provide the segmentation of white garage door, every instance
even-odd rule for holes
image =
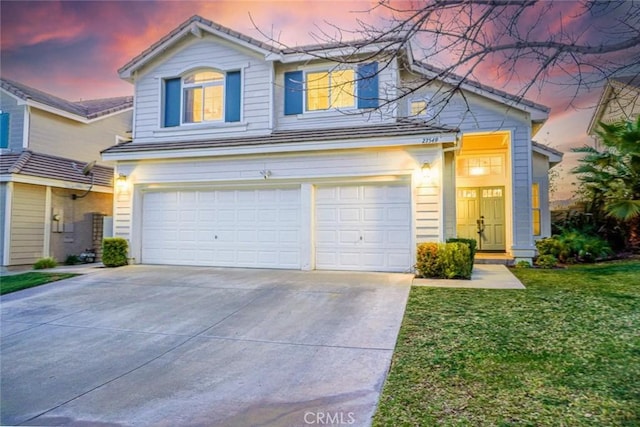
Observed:
[[[406,185],[356,185],[346,186],[318,187],[316,191],[316,269],[381,271],[402,272],[409,270],[413,264],[411,253],[411,205],[410,188]]]
[[[143,195],[142,263],[239,267],[300,268],[300,188],[270,189],[152,192]]]

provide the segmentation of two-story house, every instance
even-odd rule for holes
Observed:
[[[104,150],[103,159],[116,162],[116,174],[124,184],[116,190],[114,205],[114,234],[128,239],[134,263],[333,270],[411,271],[417,243],[457,237],[477,238],[480,250],[504,253],[516,259],[531,259],[535,254],[534,238],[549,235],[548,168],[561,160],[561,153],[531,141],[548,116],[548,108],[472,81],[437,81],[420,88],[418,84],[438,74],[430,65],[415,61],[407,48],[398,56],[379,55],[372,60],[371,52],[354,44],[320,45],[297,49],[278,49],[195,15],[119,69],[120,77],[134,84],[133,141]],[[435,98],[452,86],[460,89],[436,111]],[[361,55],[361,63],[336,63],[330,58],[348,55],[351,61]]]
[[[63,263],[69,255],[78,255],[88,248],[99,249],[102,238],[102,217],[111,214],[113,207],[113,168],[100,159],[100,151],[121,141],[130,139],[133,97],[123,97],[72,102],[14,81],[0,78],[0,201],[0,258],[3,270],[10,266],[31,265],[40,258],[50,256]]]

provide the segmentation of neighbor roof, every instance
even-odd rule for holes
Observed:
[[[101,153],[118,153],[191,149],[265,145],[307,142],[319,142],[340,140],[389,137],[432,134],[441,133],[456,133],[459,129],[432,126],[421,120],[401,120],[393,123],[374,125],[320,129],[315,129],[276,131],[266,135],[224,138],[198,141],[182,142],[167,142],[138,144],[127,142],[106,149]]]
[[[92,177],[83,175],[82,170],[88,163],[78,162],[71,159],[59,157],[34,152],[27,150],[20,153],[3,154],[0,158],[0,174],[19,174],[65,181],[90,185]],[[94,177],[94,184],[109,187],[113,186],[113,169],[105,166],[96,165],[92,170]]]
[[[616,76],[611,78],[604,87],[595,110],[591,118],[587,131],[588,135],[593,135],[605,111],[608,104],[618,95],[613,89],[636,91],[640,88],[640,72],[639,74],[624,76]]]
[[[3,78],[0,81],[0,87],[9,93],[22,100],[27,101],[31,101],[86,119],[90,120],[133,107],[133,97],[129,96],[100,99],[86,100],[75,102],[69,101],[23,84]]]

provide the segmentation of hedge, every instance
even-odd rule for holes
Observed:
[[[418,245],[417,252],[417,261],[416,263],[417,277],[428,278],[461,279],[471,279],[471,275],[473,267],[470,245],[466,243],[456,242],[449,242],[447,243],[423,243]]]
[[[115,238],[105,238],[103,241],[102,263],[107,267],[114,267],[123,266],[128,264],[128,244],[126,239],[117,237]]]

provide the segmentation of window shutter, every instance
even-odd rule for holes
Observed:
[[[284,114],[287,115],[301,114],[303,111],[303,71],[295,71],[293,72],[286,72],[284,76],[285,82],[285,91]]]
[[[378,73],[378,65],[377,61],[372,63],[364,64],[359,65],[357,70],[358,78],[357,93],[358,97],[357,104],[357,108],[374,108],[378,107],[379,92]]]
[[[0,113],[0,148],[8,148],[9,142],[9,113]]]
[[[181,107],[180,103],[181,95],[181,78],[165,79],[164,108],[164,121],[163,123],[164,127],[172,127],[180,125],[180,115]]]
[[[234,71],[232,72],[227,72],[226,75],[225,102],[225,122],[237,122],[241,120],[241,71]]]

